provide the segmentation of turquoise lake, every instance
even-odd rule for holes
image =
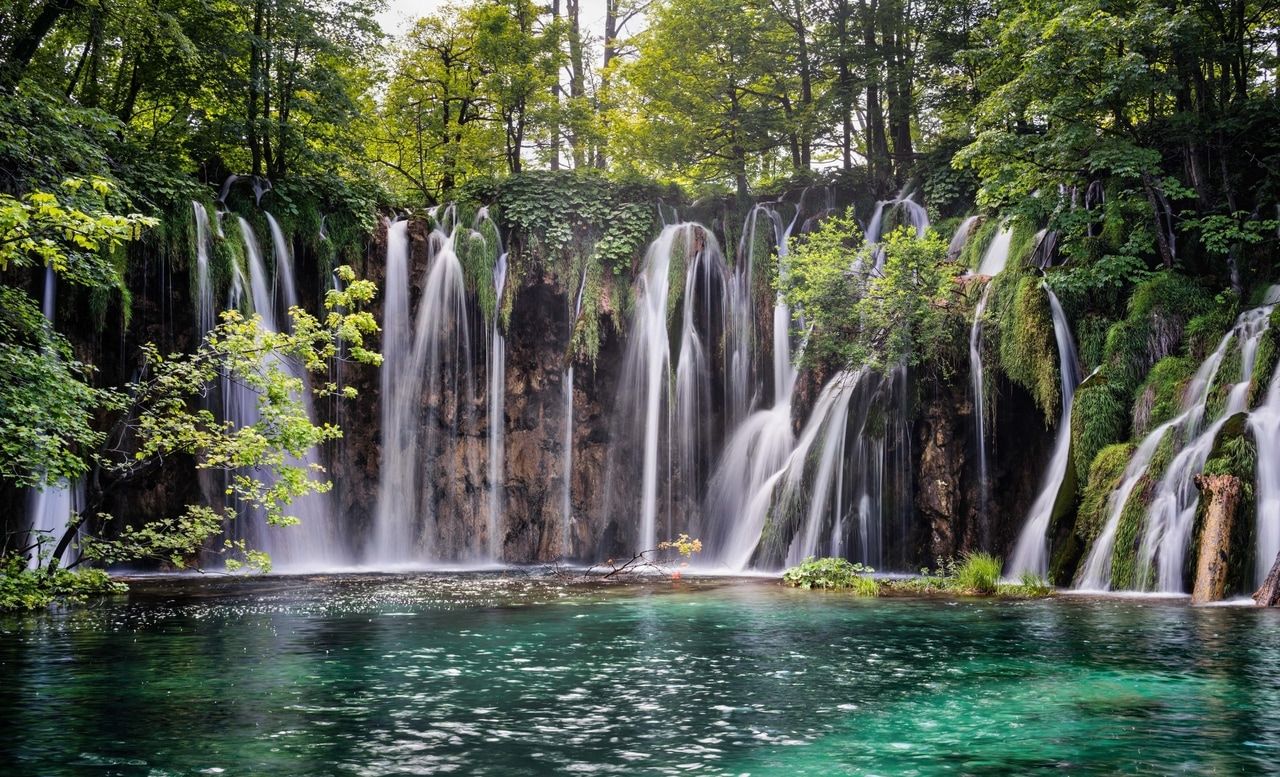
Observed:
[[[111,775],[712,774],[716,775],[1155,774],[1253,774],[1280,771],[1280,612],[1233,607],[1193,608],[1178,600],[1058,598],[1040,601],[875,599],[793,590],[764,579],[692,579],[600,587],[530,572],[384,576],[155,579],[136,581],[130,595],[48,613],[0,617],[0,761],[7,775]]]

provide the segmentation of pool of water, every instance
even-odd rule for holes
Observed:
[[[826,775],[1263,773],[1280,769],[1280,612],[1240,608],[1191,608],[1181,602],[1074,598],[1029,602],[858,599],[789,589],[767,580],[691,580],[600,588],[525,573],[141,581],[129,596],[53,613],[0,617],[0,773],[42,775],[307,775],[620,773],[625,774]]]

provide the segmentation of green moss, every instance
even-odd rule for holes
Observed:
[[[1188,352],[1196,361],[1203,361],[1216,347],[1225,332],[1232,326],[1235,316],[1234,308],[1224,305],[1217,305],[1210,311],[1191,318],[1185,328],[1185,338]]]
[[[1090,372],[1102,364],[1104,358],[1108,329],[1115,323],[1110,318],[1096,314],[1090,314],[1082,317],[1079,321],[1076,334],[1081,364],[1086,372]]]
[[[1243,370],[1241,346],[1239,338],[1233,338],[1224,355],[1223,359],[1210,387],[1205,406],[1205,418],[1210,420],[1218,418],[1223,412],[1229,395],[1234,385],[1240,381],[1243,374]]]
[[[1147,510],[1146,495],[1154,485],[1155,479],[1148,475],[1141,479],[1123,508],[1117,530],[1112,559],[1111,582],[1113,589],[1124,590],[1147,587],[1137,584],[1138,571],[1136,568],[1138,547],[1142,531],[1146,524]]]
[[[1280,305],[1272,312],[1270,326],[1262,335],[1259,341],[1254,372],[1247,401],[1247,407],[1254,408],[1263,402],[1273,379],[1280,350],[1280,325]]]
[[[1150,429],[1173,418],[1180,412],[1186,385],[1197,369],[1197,364],[1187,357],[1169,356],[1157,362],[1138,391],[1133,408],[1133,435],[1135,439],[1145,436]]]
[[[1104,381],[1099,381],[1082,388],[1076,392],[1073,404],[1071,433],[1077,473],[1080,482],[1088,482],[1091,463],[1101,450],[1107,446],[1126,439],[1129,425],[1127,406],[1116,393],[1115,387]]]
[[[1136,287],[1130,300],[1126,317],[1111,328],[1108,333],[1104,363],[1108,366],[1108,378],[1126,393],[1134,391],[1157,361],[1176,352],[1182,341],[1187,321],[1212,309],[1215,301],[1197,282],[1176,272],[1169,271],[1156,274]]]
[[[1118,443],[1103,448],[1092,461],[1077,515],[1075,534],[1086,543],[1091,543],[1101,530],[1105,521],[1108,498],[1119,486],[1135,446],[1128,443]]]
[[[1058,357],[1050,307],[1040,279],[1031,274],[1011,268],[992,280],[991,317],[995,324],[1000,369],[1009,379],[1029,392],[1044,415],[1049,426],[1056,424],[1061,398],[1058,370]]]
[[[963,267],[976,271],[980,263],[982,256],[999,230],[999,223],[996,219],[984,218],[964,245],[958,259],[958,263]]]

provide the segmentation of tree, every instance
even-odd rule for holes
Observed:
[[[613,152],[645,172],[678,171],[675,177],[695,181],[730,180],[741,198],[748,196],[750,166],[755,155],[773,151],[785,129],[780,97],[773,79],[777,63],[769,52],[779,47],[787,32],[778,19],[755,6],[718,0],[669,0],[653,10],[649,28],[637,37],[638,58],[619,68],[617,107],[609,121]]]

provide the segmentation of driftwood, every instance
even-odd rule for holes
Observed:
[[[1238,477],[1229,474],[1196,476],[1195,483],[1207,503],[1201,535],[1194,586],[1191,600],[1194,605],[1223,599],[1226,593],[1231,538],[1241,497],[1241,483]]]

